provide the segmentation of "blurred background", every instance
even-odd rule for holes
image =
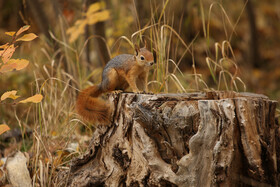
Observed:
[[[186,92],[214,90],[223,90],[244,91],[267,95],[272,100],[280,101],[280,0],[240,0],[234,1],[210,0],[65,0],[8,0],[0,2],[0,45],[7,43],[12,39],[4,33],[8,31],[16,31],[24,25],[31,25],[29,31],[37,34],[39,38],[30,42],[19,43],[13,58],[25,58],[31,62],[25,70],[1,74],[0,84],[1,94],[10,90],[16,90],[23,98],[40,92],[45,96],[41,104],[17,104],[13,102],[1,102],[0,109],[0,123],[7,123],[24,142],[15,139],[16,143],[0,144],[2,156],[8,154],[7,147],[19,149],[36,153],[40,152],[40,158],[48,158],[55,152],[56,158],[60,158],[63,152],[57,153],[56,149],[64,150],[70,145],[78,142],[79,151],[83,150],[83,144],[89,140],[92,129],[91,125],[80,120],[75,111],[75,101],[79,90],[100,81],[102,69],[110,58],[122,53],[134,53],[133,46],[134,42],[144,47],[145,40],[149,49],[156,52],[157,64],[151,71],[149,79],[149,89],[155,93],[164,92]],[[61,159],[56,164],[52,159],[52,164],[61,165]],[[12,134],[3,139],[16,136]],[[43,140],[34,144],[38,139]],[[33,168],[34,174],[37,168]],[[280,113],[278,109],[277,118]]]
[[[193,57],[196,64],[198,73],[202,74],[205,82],[209,83],[211,88],[211,75],[207,75],[205,57],[210,56],[215,56],[215,43],[218,42],[229,41],[234,52],[236,64],[239,68],[239,75],[246,85],[248,91],[265,94],[271,98],[277,100],[280,94],[280,65],[278,61],[280,57],[280,48],[279,44],[280,38],[280,2],[276,0],[263,1],[251,0],[240,0],[233,2],[218,0],[190,0],[186,1],[178,0],[167,1],[159,0],[144,1],[116,0],[52,0],[48,1],[38,0],[13,0],[0,2],[0,42],[5,44],[6,37],[3,32],[19,29],[22,25],[31,25],[31,31],[39,35],[40,39],[29,44],[26,50],[20,48],[18,56],[25,56],[29,59],[35,58],[37,53],[43,53],[37,43],[48,45],[51,49],[47,48],[49,53],[55,53],[64,46],[51,37],[50,32],[60,41],[68,41],[69,37],[66,33],[67,29],[75,24],[77,20],[82,19],[90,4],[100,2],[106,4],[102,8],[110,11],[110,15],[106,20],[92,25],[87,25],[79,36],[80,41],[71,44],[75,49],[80,48],[79,44],[84,45],[86,40],[95,35],[100,37],[95,37],[88,42],[85,47],[81,64],[87,64],[91,70],[99,66],[103,66],[110,58],[106,47],[107,43],[112,56],[118,53],[131,53],[131,47],[116,41],[122,36],[130,37],[133,33],[153,24],[166,24],[172,27],[180,36],[183,41],[192,48],[193,55],[186,53],[184,48],[173,34],[169,42],[169,58],[177,62],[181,59],[179,67],[182,72],[192,71]],[[14,80],[13,75],[8,75],[10,81],[1,82],[1,88],[7,88],[5,84],[11,86],[15,84],[24,90],[27,85],[19,84],[19,80]],[[29,78],[22,75],[26,72],[16,73],[22,81]],[[38,63],[40,69],[41,63],[47,63],[42,60],[34,59],[33,63]],[[149,35],[149,29],[143,34]],[[164,9],[164,16],[160,15]],[[204,29],[206,29],[207,37]]]

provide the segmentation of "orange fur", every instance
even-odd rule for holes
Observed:
[[[78,114],[84,118],[86,120],[91,122],[95,122],[102,123],[102,124],[107,123],[110,121],[108,117],[110,113],[110,107],[102,100],[98,98],[97,98],[101,93],[101,92],[98,85],[94,85],[82,91],[77,98],[76,107]]]

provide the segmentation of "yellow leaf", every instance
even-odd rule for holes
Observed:
[[[8,97],[14,100],[20,97],[20,96],[15,95],[11,95]]]
[[[9,43],[7,43],[5,44],[0,46],[0,49],[4,49],[8,47]],[[0,54],[0,56],[1,56],[1,55]]]
[[[13,44],[11,45],[7,48],[2,51],[1,51],[0,55],[4,64],[8,62],[12,56],[15,51],[16,47],[15,48]]]
[[[55,131],[52,131],[51,134],[51,136],[57,136],[59,134]]]
[[[26,68],[29,63],[29,61],[25,59],[12,59],[7,63],[15,63],[16,65],[16,70],[20,70]]]
[[[1,159],[0,162],[0,167],[1,167],[5,164],[4,160]],[[0,176],[1,178],[1,173]]]
[[[12,91],[5,92],[1,97],[1,101],[6,100],[4,99],[10,98],[14,100],[18,98],[19,96],[16,95],[17,91],[16,90],[12,90]]]
[[[15,70],[16,70],[16,64],[7,64],[9,63],[2,65],[0,69],[0,73],[4,73],[9,72]]]
[[[70,28],[67,30],[67,34],[71,35],[70,36],[69,41],[71,43],[75,41],[80,35],[84,33],[85,27],[87,23],[87,20],[77,20],[74,26]]]
[[[15,41],[31,41],[38,37],[38,36],[33,33],[28,33],[30,34],[26,34],[24,35],[20,38]]]
[[[29,61],[25,59],[10,59],[6,64],[2,65],[0,69],[0,73],[4,73],[16,70],[20,70],[26,68],[29,63]]]
[[[15,32],[13,31],[11,32],[5,32],[5,34],[10,36],[14,36]]]
[[[1,124],[0,127],[0,135],[9,130],[11,129],[5,124]]]
[[[104,21],[108,19],[109,19],[110,15],[110,12],[107,10],[106,10],[92,14],[88,17],[88,24],[91,25],[96,23],[100,21]]]
[[[29,103],[27,102],[37,103],[42,102],[40,101],[44,98],[43,97],[41,94],[37,94],[33,96],[19,102],[20,103]]]
[[[26,25],[22,27],[17,31],[16,36],[18,36],[22,33],[30,28],[30,26],[28,25]]]
[[[94,3],[90,5],[87,11],[86,15],[88,16],[93,13],[96,12],[101,9],[105,7],[105,3],[103,2],[96,2],[98,3]]]

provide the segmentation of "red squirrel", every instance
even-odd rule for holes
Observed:
[[[136,55],[126,54],[122,54],[115,57],[108,62],[103,71],[102,76],[102,80],[100,84],[91,86],[81,91],[77,99],[76,104],[76,108],[79,115],[84,119],[92,123],[107,124],[110,122],[110,118],[112,109],[106,102],[97,97],[104,93],[116,90],[126,90],[129,86],[133,92],[140,93],[139,88],[146,92],[147,88],[148,73],[150,68],[154,63],[154,57],[152,53],[144,47],[140,49],[138,46],[135,46]]]

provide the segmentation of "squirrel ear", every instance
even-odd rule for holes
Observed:
[[[135,43],[134,47],[136,54],[137,57],[140,50],[139,46],[136,44]]]

